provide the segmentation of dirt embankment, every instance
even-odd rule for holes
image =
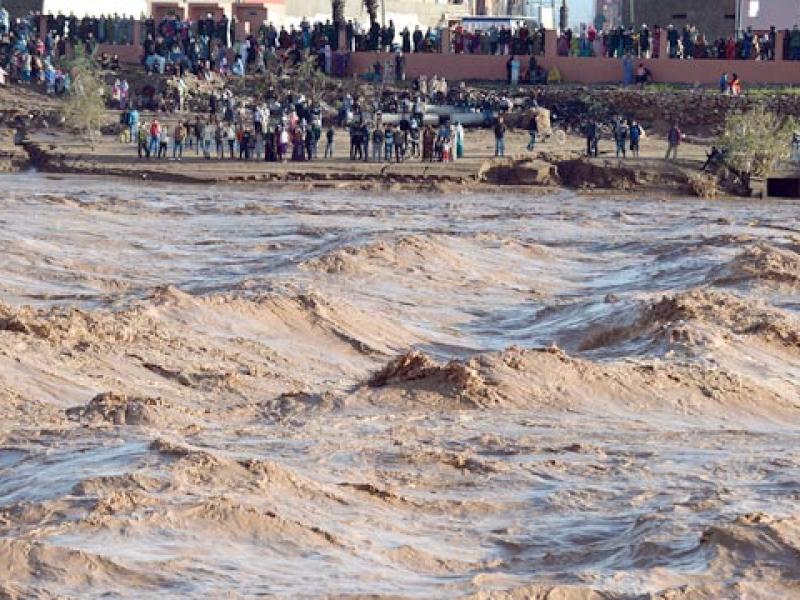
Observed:
[[[573,151],[506,158],[473,159],[449,163],[422,163],[415,160],[402,163],[390,163],[326,161],[276,163],[229,161],[176,162],[159,160],[138,160],[135,155],[107,154],[107,141],[93,149],[85,145],[60,143],[60,136],[37,136],[23,140],[18,153],[29,157],[29,163],[23,158],[16,163],[19,169],[29,164],[41,171],[55,173],[76,173],[182,183],[217,184],[257,184],[266,183],[313,188],[386,189],[393,191],[441,191],[451,189],[490,189],[500,186],[523,189],[565,187],[586,191],[595,190],[654,192],[684,195],[695,194],[692,184],[693,170],[685,166],[648,159],[621,161],[609,158],[588,159]]]
[[[345,169],[342,162],[330,163],[321,161],[278,163],[227,161],[193,162],[183,166],[171,161],[153,160],[138,160],[135,154],[127,156],[106,155],[101,147],[93,149],[82,145],[67,147],[50,140],[38,138],[28,138],[23,141],[22,146],[30,159],[30,164],[41,171],[55,173],[74,173],[165,181],[178,183],[218,184],[222,183],[243,184],[271,183],[292,185],[297,184],[317,188],[357,188],[370,189],[389,186],[394,191],[461,187],[475,183],[474,170],[470,168],[450,169],[417,162],[400,164],[348,162]]]
[[[8,129],[0,129],[0,172],[13,172],[21,170],[25,168],[29,165],[29,157],[22,147],[15,145],[15,134],[14,130]]]
[[[611,159],[589,159],[576,154],[565,158],[545,155],[535,159],[529,158],[495,159],[487,161],[480,168],[478,178],[480,182],[501,185],[563,186],[582,190],[655,191],[694,195],[691,171],[670,163],[632,160],[624,162]]]

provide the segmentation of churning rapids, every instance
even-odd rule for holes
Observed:
[[[1,177],[0,232],[0,598],[274,597],[663,599],[800,598],[800,205],[793,203],[715,203],[582,198],[566,192],[547,197],[277,191],[151,186],[26,175]]]

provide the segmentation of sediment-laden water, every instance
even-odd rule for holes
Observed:
[[[28,175],[2,176],[0,228],[0,597],[140,598],[144,597],[661,598],[791,598],[800,593],[800,204],[580,198],[568,192],[546,197],[455,194],[423,195],[167,187]]]

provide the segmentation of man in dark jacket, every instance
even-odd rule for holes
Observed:
[[[599,138],[598,125],[594,119],[590,119],[586,127],[587,156],[590,157],[598,157],[598,136]]]
[[[420,52],[422,49],[423,34],[418,25],[414,32],[412,37],[413,41],[414,52]]]
[[[530,138],[527,147],[527,151],[533,151],[537,140],[538,128],[537,113],[534,112],[531,118],[528,129]]]
[[[670,156],[672,156],[673,160],[677,160],[678,148],[682,140],[682,133],[677,122],[669,131],[667,136],[668,146],[667,152],[664,160],[670,160]]]
[[[614,130],[614,137],[616,144],[616,158],[626,158],[626,144],[629,132],[628,128],[624,120],[620,119],[615,125]]]

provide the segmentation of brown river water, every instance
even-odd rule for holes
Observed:
[[[552,196],[275,191],[147,185],[26,174],[0,177],[0,558],[0,598],[475,598],[624,599],[800,598],[800,205],[796,203],[584,198],[567,191]]]

